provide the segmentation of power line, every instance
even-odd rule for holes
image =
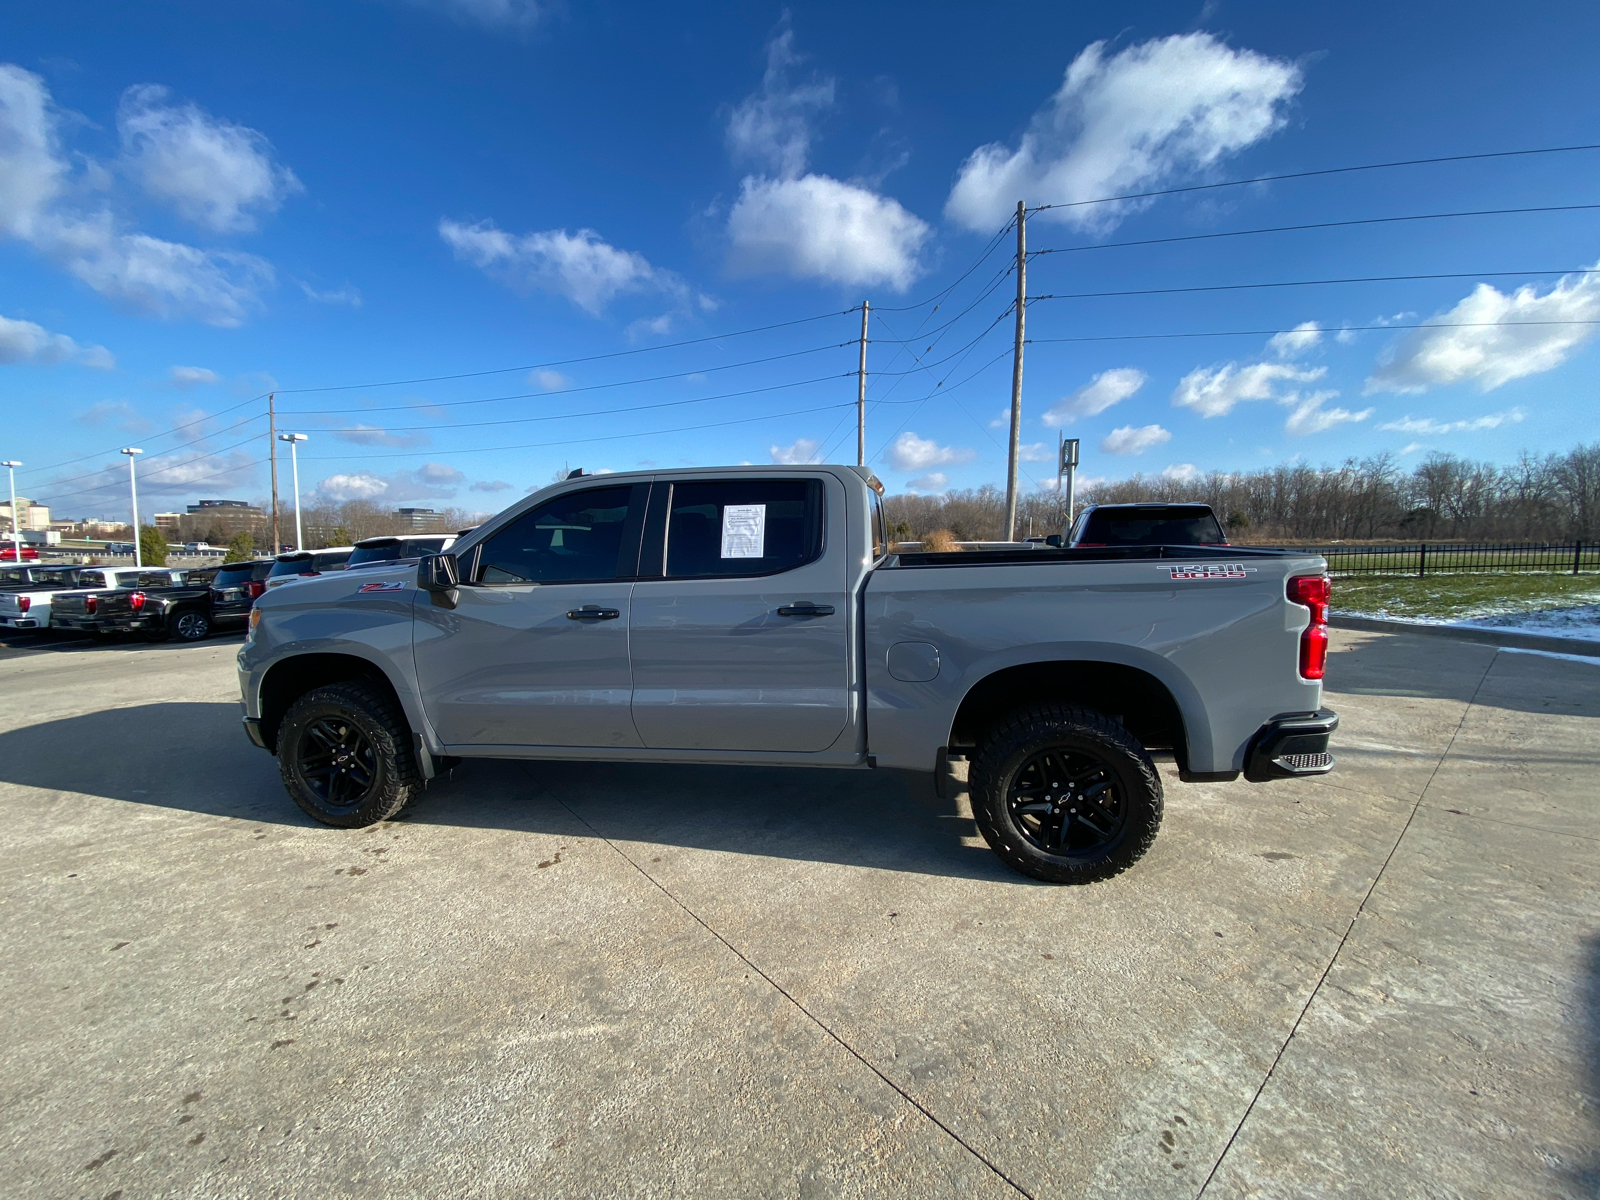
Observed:
[[[1600,149],[1600,143],[1546,148],[1479,153],[1406,160],[1333,168],[1329,168],[1213,183],[1193,185],[1079,201],[1042,205],[1029,210],[1033,212],[1062,208],[1069,208],[1262,183],[1412,166],[1584,151]]]
[[[1188,242],[1263,234],[1455,218],[1579,211],[1600,209],[1600,204],[1582,204],[1423,214],[1335,221],[1127,241],[1043,249],[1032,252],[1029,257],[1096,250]]]
[[[183,486],[203,482],[222,475],[232,474],[260,466],[265,460],[253,459],[248,462],[223,468],[215,472],[181,481]],[[52,500],[110,490],[120,487],[120,481],[109,481],[101,486],[82,489],[66,493],[50,493]],[[144,473],[143,478],[149,478],[167,469],[166,468]],[[172,470],[188,464],[174,464]]]
[[[1552,320],[1548,321],[1516,321],[1461,323],[1428,323],[1348,326],[1317,325],[1316,332],[1337,334],[1345,332],[1430,329],[1485,328],[1531,326],[1600,325],[1600,320]],[[1058,343],[1101,342],[1243,336],[1263,336],[1307,332],[1311,331],[1302,328],[1111,335],[1059,338],[1028,339],[1029,343]]]
[[[279,411],[279,416],[321,416],[348,413],[384,412],[428,408],[450,408],[521,399],[558,397],[571,394],[671,380],[798,357],[855,344],[854,340],[743,362],[636,379],[561,389],[547,392],[529,392],[458,401],[335,409]]]
[[[263,393],[240,403],[185,423],[155,433],[140,435],[142,440],[149,441],[210,421],[266,398],[267,393]],[[118,452],[119,447],[112,447],[56,463],[26,468],[24,473],[34,473],[53,470],[105,454]]]
[[[50,488],[94,477],[116,469],[115,464],[75,477],[53,480],[43,486]],[[205,452],[212,455],[220,454],[247,444],[258,439],[262,435],[256,434],[218,450]],[[170,468],[166,467],[156,468],[149,465],[161,460],[158,456],[148,460],[146,471],[140,474],[147,476],[160,473]],[[203,438],[160,452],[161,455],[170,455],[179,450],[210,439]],[[66,493],[70,495],[78,493]]]
[[[503,368],[432,377],[307,388],[275,388],[276,395],[319,393],[448,381],[606,360],[715,341],[799,325],[849,314],[857,310],[853,308],[753,328],[635,349]]]
[[[1199,293],[1363,283],[1507,277],[1521,277],[1531,275],[1587,275],[1600,273],[1600,268],[1579,268],[1581,269],[1446,273],[1344,278],[1314,280],[1148,289],[1068,294],[1051,294],[1029,297],[1029,303],[1042,300],[1100,298],[1170,294]]]

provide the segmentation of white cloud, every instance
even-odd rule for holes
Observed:
[[[1096,415],[1137,393],[1147,381],[1147,375],[1136,367],[1113,368],[1094,376],[1090,383],[1060,401],[1043,415],[1042,420],[1046,426],[1056,427],[1064,426],[1077,418]]]
[[[187,388],[197,385],[217,385],[220,381],[220,376],[214,371],[202,367],[174,365],[169,372],[170,381],[179,388]]]
[[[1151,424],[1142,427],[1126,426],[1115,429],[1101,442],[1101,451],[1115,455],[1138,455],[1154,447],[1170,441],[1172,434],[1158,424]]]
[[[536,370],[530,373],[528,382],[543,391],[550,392],[564,390],[572,385],[571,378],[559,372],[552,370]]]
[[[217,326],[239,325],[274,277],[271,265],[252,255],[223,250],[204,250],[122,229],[108,209],[78,211],[65,201],[71,181],[68,161],[60,145],[59,130],[62,121],[41,78],[16,66],[0,63],[0,233],[21,240],[107,298],[161,317],[191,316]]]
[[[772,272],[854,286],[885,286],[903,292],[922,271],[917,256],[933,230],[891,198],[824,175],[810,174],[797,178],[746,177],[728,220],[732,269],[745,274]]]
[[[75,359],[85,365],[100,369],[111,369],[115,364],[114,356],[101,345],[82,346],[68,335],[50,333],[37,323],[0,316],[0,364],[8,365],[26,363],[53,364]]]
[[[1440,422],[1433,419],[1408,416],[1400,420],[1379,425],[1380,430],[1429,435],[1441,435],[1457,432],[1496,429],[1503,425],[1522,421],[1526,415],[1519,409],[1514,408],[1503,412],[1448,422]]]
[[[509,482],[500,480],[493,480],[489,481],[477,481],[471,484],[469,490],[477,492],[494,493],[509,490],[512,486]]]
[[[1485,393],[1513,380],[1557,368],[1600,332],[1598,324],[1541,324],[1537,322],[1592,322],[1600,320],[1600,275],[1565,276],[1543,294],[1535,285],[1524,285],[1508,295],[1483,282],[1455,306],[1435,320],[1461,328],[1422,328],[1405,333],[1380,361],[1365,386],[1365,393],[1388,392],[1417,395],[1431,387],[1470,382]]]
[[[431,439],[425,431],[404,431],[392,432],[382,427],[357,422],[354,426],[330,431],[335,439],[357,445],[390,447],[401,449],[416,448],[431,445]]]
[[[1292,436],[1304,436],[1324,432],[1341,424],[1356,423],[1366,420],[1375,410],[1370,407],[1359,412],[1353,412],[1341,407],[1325,409],[1323,403],[1338,396],[1338,391],[1318,391],[1302,397],[1298,394],[1283,398],[1279,402],[1291,408],[1291,412],[1285,423],[1285,431]]]
[[[725,135],[730,154],[736,162],[749,163],[786,179],[798,176],[805,168],[809,152],[812,118],[834,106],[835,80],[819,76],[808,83],[790,86],[787,70],[802,60],[793,47],[793,31],[785,28],[767,44],[767,63],[760,88],[732,110]]]
[[[243,448],[219,455],[197,447],[170,454],[142,457],[138,463],[138,489],[142,505],[145,497],[179,495],[199,490],[221,494],[255,485],[258,464],[250,451]],[[126,459],[117,460],[86,478],[79,471],[70,471],[60,484],[59,501],[51,507],[80,510],[99,504],[127,502],[129,481]],[[44,485],[37,490],[46,503],[50,501],[51,485]]]
[[[1009,405],[1005,408],[1001,409],[989,423],[989,428],[1009,428],[1011,410]]]
[[[144,433],[152,427],[150,422],[126,401],[100,401],[75,418],[80,423],[92,426],[111,424],[121,431],[131,433]]]
[[[653,267],[642,255],[610,245],[592,229],[544,231],[517,236],[502,231],[490,220],[467,225],[445,218],[439,222],[439,233],[458,258],[500,278],[520,290],[537,289],[566,297],[585,311],[597,315],[613,299],[623,293],[660,292],[686,298],[688,289],[676,275]]]
[[[1019,460],[1023,462],[1055,462],[1057,458],[1057,448],[1043,443],[1035,443],[1019,446]]]
[[[300,281],[300,286],[307,299],[315,303],[334,305],[343,305],[359,309],[364,302],[360,290],[348,284],[336,289],[320,290]]]
[[[1166,479],[1181,483],[1191,483],[1199,480],[1203,474],[1195,464],[1183,463],[1170,465],[1161,471],[1161,476]]]
[[[334,474],[324,479],[316,488],[316,496],[328,501],[366,500],[396,503],[406,500],[453,498],[459,488],[466,483],[466,476],[460,471],[445,464],[430,462],[413,471],[400,471],[386,476],[367,471]]]
[[[1287,332],[1277,334],[1270,338],[1267,345],[1269,350],[1281,359],[1291,359],[1318,345],[1322,337],[1322,332],[1316,321],[1306,321]]]
[[[906,490],[914,492],[941,492],[947,489],[949,481],[946,474],[935,472],[908,481]]]
[[[372,472],[358,472],[349,474],[335,474],[324,479],[317,487],[316,494],[323,499],[336,502],[355,500],[373,500],[383,497],[389,488],[387,481]]]
[[[1046,108],[1037,113],[1015,151],[995,142],[978,148],[968,157],[946,204],[946,216],[971,229],[986,233],[1009,219],[1019,198],[1031,204],[1073,204],[1110,196],[1155,189],[1184,172],[1203,170],[1271,135],[1284,124],[1283,108],[1302,86],[1302,72],[1293,63],[1230,47],[1203,31],[1133,45],[1108,58],[1102,41],[1085,48],[1066,70],[1064,82]],[[1093,230],[1106,230],[1140,205],[1140,201],[1053,209],[1038,216]]]
[[[1198,368],[1181,379],[1172,397],[1173,406],[1191,408],[1207,418],[1228,414],[1239,402],[1266,400],[1283,401],[1284,395],[1278,388],[1279,384],[1314,382],[1326,373],[1326,368],[1301,368],[1282,363],[1256,363],[1243,366],[1230,362],[1215,368]]]
[[[139,181],[149,195],[171,204],[180,215],[218,232],[254,229],[255,211],[276,212],[286,197],[304,189],[292,171],[275,162],[270,142],[259,132],[212,116],[192,103],[180,106],[167,103],[168,89],[149,84],[130,87],[123,95],[117,116],[125,169]]]
[[[788,446],[772,445],[769,449],[771,461],[776,464],[794,465],[815,463],[821,461],[819,453],[820,443],[812,439],[800,438]]]
[[[895,470],[908,472],[923,471],[936,466],[968,462],[976,456],[972,449],[938,445],[935,440],[921,438],[912,431],[902,432],[891,444],[886,456],[889,463]]]

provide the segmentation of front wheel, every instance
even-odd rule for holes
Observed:
[[[1146,751],[1123,727],[1098,711],[1061,705],[1042,705],[1023,709],[1001,719],[983,740],[972,763],[969,788],[974,816],[980,832],[997,855],[1019,872],[1050,883],[1079,884],[1104,880],[1132,866],[1154,842],[1164,809],[1160,779]]]
[[[298,806],[316,821],[342,829],[369,826],[397,814],[416,797],[422,786],[405,719],[392,702],[371,687],[356,681],[316,688],[297,699],[284,716],[278,735],[278,758],[285,787]]]
[[[211,628],[211,622],[206,613],[196,610],[187,610],[176,613],[169,619],[167,630],[171,637],[184,642],[197,642],[207,637]]]

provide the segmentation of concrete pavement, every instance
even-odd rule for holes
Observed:
[[[468,762],[402,821],[355,833],[313,827],[285,797],[272,762],[238,732],[230,637],[191,647],[130,644],[8,658],[0,651],[0,1085],[0,1192],[42,1196],[836,1196],[1595,1196],[1600,1179],[1600,900],[1596,896],[1600,667],[1484,646],[1336,631],[1328,703],[1342,714],[1336,773],[1320,781],[1183,786],[1167,768],[1167,822],[1150,856],[1125,876],[1092,888],[1056,889],[1014,876],[980,843],[963,797],[940,802],[923,779],[886,773]]]

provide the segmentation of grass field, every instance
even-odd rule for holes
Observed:
[[[1421,578],[1400,576],[1334,576],[1333,607],[1336,612],[1360,615],[1458,620],[1496,617],[1600,604],[1600,575],[1510,574],[1439,575]]]

